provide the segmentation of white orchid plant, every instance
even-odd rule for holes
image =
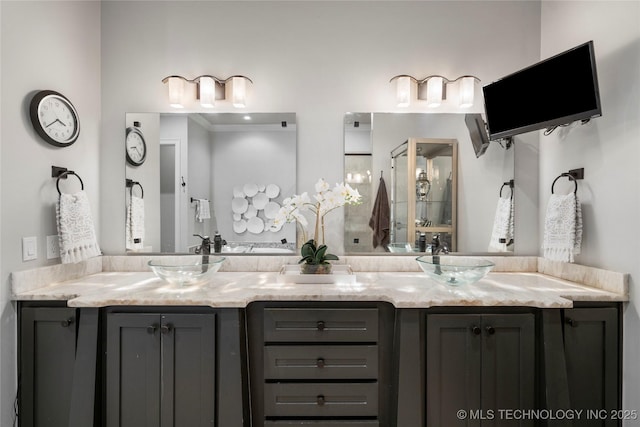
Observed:
[[[309,223],[304,213],[310,212],[315,216],[315,222],[313,244],[319,246],[324,244],[324,217],[330,212],[344,205],[353,205],[361,203],[361,196],[357,190],[344,183],[338,183],[332,188],[324,179],[320,179],[315,185],[316,194],[311,198],[307,192],[284,199],[281,207],[274,221],[274,227],[280,227],[285,223],[296,222],[301,225],[303,233],[304,241],[307,242],[307,228]]]

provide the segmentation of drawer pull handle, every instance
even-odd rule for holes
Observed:
[[[489,335],[491,335],[495,334],[495,330],[492,326],[488,326],[487,325],[486,330]]]
[[[171,324],[161,325],[161,331],[163,334],[167,334],[171,332],[172,328],[172,326]]]
[[[577,326],[576,322],[572,319],[571,318],[567,318],[565,322],[570,326],[573,327]]]
[[[74,318],[72,317],[69,318],[65,320],[61,321],[61,326],[64,327],[69,327],[74,322]]]
[[[323,406],[325,403],[325,399],[324,395],[318,395],[317,398],[317,405],[319,406]]]
[[[319,368],[324,368],[325,366],[325,360],[322,358],[318,358],[316,362],[316,366]]]
[[[480,335],[481,333],[481,328],[477,326],[473,326],[472,329],[473,334],[476,335]]]
[[[147,333],[152,334],[154,334],[157,329],[157,325],[156,324],[152,324],[154,325],[147,326]]]
[[[324,331],[325,329],[325,322],[323,321],[318,321],[317,324],[317,330],[320,331]]]

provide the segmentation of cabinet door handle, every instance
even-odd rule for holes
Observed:
[[[166,325],[162,325],[160,329],[161,329],[161,333],[166,334],[170,333],[172,329],[172,325],[170,324],[164,324]]]
[[[324,331],[325,329],[325,322],[323,321],[318,321],[317,324],[317,330],[320,331]]]
[[[473,326],[472,329],[473,334],[476,335],[480,335],[481,333],[481,328],[478,326]]]
[[[72,324],[74,323],[74,319],[75,318],[71,317],[65,320],[61,321],[61,326],[64,327],[68,327]]]
[[[320,368],[324,368],[325,366],[325,360],[322,358],[318,358],[316,362],[316,367]]]
[[[323,395],[318,395],[317,398],[317,405],[319,406],[323,406],[325,403],[325,396]]]
[[[575,327],[577,326],[577,322],[576,322],[571,318],[566,318],[565,323],[571,326],[571,327]]]
[[[494,327],[490,326],[488,326],[487,325],[486,330],[489,335],[491,335],[495,334],[495,330]]]
[[[147,326],[147,333],[152,334],[154,334],[157,329],[157,324],[152,324],[154,325]]]

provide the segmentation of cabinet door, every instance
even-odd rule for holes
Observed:
[[[480,395],[481,377],[482,317],[478,315],[458,315],[432,314],[427,316],[426,329],[426,398],[427,404],[426,412],[427,426],[479,426],[480,421],[467,419],[462,420],[457,417],[458,410],[479,410],[481,406]]]
[[[161,316],[162,354],[162,422],[161,427],[179,427],[184,426],[195,427],[214,426],[215,419],[215,314],[168,314]]]
[[[483,315],[482,330],[483,339],[482,356],[482,407],[485,413],[493,412],[493,419],[483,420],[482,426],[496,426],[505,425],[530,426],[534,425],[534,420],[516,420],[508,422],[500,418],[500,410],[510,410],[515,409],[522,410],[535,409],[536,376],[535,351],[535,319],[533,314],[507,314],[503,315]]]
[[[619,349],[618,336],[618,314],[616,308],[578,308],[565,310],[565,322],[564,329],[565,351],[571,408],[578,410],[606,410],[607,415],[619,407],[619,389],[618,378],[619,372],[618,353]],[[602,417],[607,419],[584,419],[580,422],[587,426],[616,426],[619,422],[609,417]]]
[[[111,313],[107,317],[106,396],[106,413],[107,427],[121,427],[160,426],[160,316],[156,314],[137,314]]]
[[[455,315],[435,314],[427,316],[427,345],[426,354],[427,426],[492,426],[504,425],[505,421],[500,419],[499,409],[535,409],[535,318],[533,314],[475,315]],[[526,420],[512,424],[522,426],[533,425],[533,421]],[[458,419],[458,410],[466,410],[466,418]]]
[[[64,426],[68,424],[76,345],[76,310],[72,308],[52,308],[26,307],[21,309],[20,386],[20,427],[45,426]]]

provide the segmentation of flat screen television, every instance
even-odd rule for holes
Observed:
[[[486,118],[490,139],[494,140],[545,128],[549,128],[595,117],[601,116],[601,109],[593,42],[590,41],[504,77],[483,87]]]

